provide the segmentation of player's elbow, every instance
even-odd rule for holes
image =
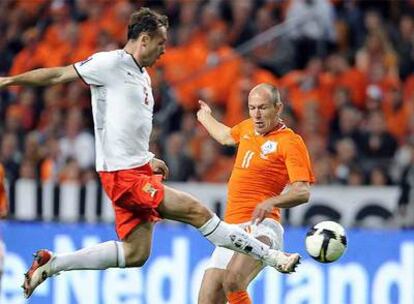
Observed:
[[[227,146],[234,146],[235,144],[235,142],[233,138],[230,134],[230,130],[229,132],[222,133],[220,137],[219,135],[218,142],[221,144]]]
[[[302,204],[307,203],[309,201],[310,197],[310,193],[309,189],[305,189],[303,190],[302,190],[300,194],[301,200],[300,199],[301,203]]]
[[[297,200],[298,205],[303,204],[308,202],[310,198],[310,189],[308,185],[302,185],[295,188],[295,193],[297,197],[296,202]]]
[[[299,198],[300,204],[308,203],[307,202],[309,201],[310,197],[310,193],[309,189],[304,189],[300,191],[299,195],[300,199]]]
[[[63,67],[59,67],[48,69],[51,71],[50,74],[51,79],[50,80],[51,84],[58,84],[68,82],[73,80],[77,78],[78,76],[75,68],[71,65],[68,66]]]
[[[308,182],[296,182],[292,184],[291,190],[293,195],[294,195],[296,204],[294,205],[299,205],[304,204],[308,202],[310,197],[310,186]]]
[[[224,137],[220,139],[219,142],[221,144],[225,146],[233,146],[235,144],[233,139],[230,137]]]
[[[225,126],[223,128],[216,138],[219,143],[226,146],[231,146],[235,145],[235,142],[231,134],[231,130],[229,127]]]

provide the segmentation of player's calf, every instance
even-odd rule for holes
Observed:
[[[141,267],[145,264],[148,259],[150,252],[149,250],[145,251],[142,250],[142,248],[136,248],[136,246],[130,246],[126,245],[124,248],[125,254],[125,267]]]
[[[197,228],[202,226],[212,217],[213,213],[194,197],[184,192],[173,189],[166,186],[165,185],[164,192],[165,190],[164,199],[157,208],[157,210],[162,217],[168,219],[174,220],[189,224]]]

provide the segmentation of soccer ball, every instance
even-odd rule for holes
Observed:
[[[306,236],[305,242],[306,250],[311,257],[319,262],[324,263],[330,263],[335,261],[339,259],[343,254],[347,246],[347,240],[344,228],[339,224],[335,222],[331,221],[324,221],[317,224],[310,228]]]

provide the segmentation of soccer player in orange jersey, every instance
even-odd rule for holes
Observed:
[[[6,193],[5,188],[5,174],[4,169],[1,163],[0,164],[0,219],[2,219],[6,217],[8,213],[8,206]],[[1,289],[1,280],[3,272],[4,256],[5,252],[4,251],[4,246],[0,233],[0,291]]]
[[[280,223],[280,208],[289,208],[308,202],[310,194],[310,185],[314,180],[307,149],[301,137],[286,126],[280,118],[283,106],[278,90],[274,86],[267,84],[259,84],[250,91],[248,98],[248,106],[250,118],[231,128],[219,122],[212,116],[210,107],[200,100],[200,108],[197,114],[198,119],[214,139],[224,145],[238,145],[238,150],[233,170],[228,185],[228,198],[225,218],[227,222],[239,225],[258,239],[275,249],[282,250],[283,246],[283,229]],[[250,257],[233,252],[224,248],[216,247],[203,278],[199,296],[199,304],[216,304],[229,302],[231,304],[243,304],[252,303],[246,290],[249,284],[264,267],[263,263]],[[282,195],[282,190],[287,186],[287,190]]]

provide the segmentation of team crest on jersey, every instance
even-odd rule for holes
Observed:
[[[261,153],[264,157],[265,156],[268,154],[275,152],[277,149],[277,142],[268,140],[261,146]]]
[[[150,183],[146,183],[142,189],[143,192],[148,193],[151,197],[152,198],[154,197],[157,191]]]

